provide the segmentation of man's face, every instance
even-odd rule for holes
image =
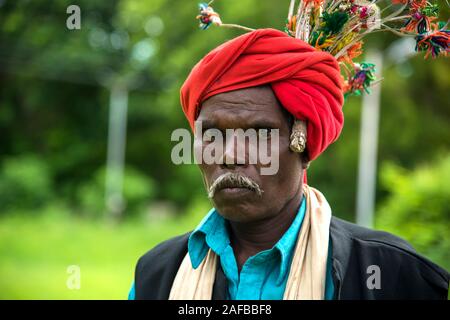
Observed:
[[[227,187],[218,189],[212,197],[213,205],[223,217],[233,222],[247,222],[260,220],[272,217],[282,210],[287,203],[297,195],[302,186],[302,163],[301,156],[289,150],[290,123],[287,115],[280,105],[270,86],[263,86],[237,90],[212,96],[203,103],[197,121],[201,121],[203,132],[212,128],[220,130],[224,135],[223,154],[219,155],[224,159],[223,164],[199,164],[207,191],[218,177],[226,173],[236,173],[249,178],[258,184],[263,191],[260,196],[253,190],[246,188]],[[261,169],[264,165],[259,161],[255,164],[250,163],[248,154],[249,150],[248,139],[245,140],[245,164],[237,164],[238,144],[243,142],[234,136],[231,141],[225,141],[225,135],[226,129],[255,129],[260,138],[268,130],[279,129],[279,137],[278,150],[271,150],[270,135],[267,142],[269,155],[279,156],[279,169],[274,175],[261,175]],[[195,144],[196,152],[205,148],[209,142],[201,140],[202,135],[197,135]]]

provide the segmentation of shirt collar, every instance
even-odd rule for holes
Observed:
[[[214,251],[218,255],[220,255],[230,242],[226,225],[226,220],[217,212],[215,208],[212,208],[190,235],[188,241],[188,251],[194,270],[198,267],[206,255],[209,248]]]
[[[188,241],[188,251],[194,270],[198,267],[206,255],[210,247],[219,257],[230,243],[226,221],[213,207],[208,213],[190,235]],[[281,283],[289,271],[299,231],[300,231],[306,210],[306,200],[303,198],[299,209],[296,216],[291,225],[285,233],[275,245],[272,249],[266,250],[268,254],[278,252],[281,258],[280,269],[277,279],[277,285]]]

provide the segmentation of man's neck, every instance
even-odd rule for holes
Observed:
[[[284,207],[277,214],[262,220],[251,222],[230,222],[230,238],[231,242],[237,262],[239,271],[248,258],[262,251],[272,248],[285,233],[292,223],[296,216],[302,200],[301,188],[292,199],[288,201]]]

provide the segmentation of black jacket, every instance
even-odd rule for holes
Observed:
[[[335,299],[447,299],[449,284],[449,273],[435,264],[420,255],[404,240],[385,232],[370,230],[334,217],[331,221],[330,230],[332,245],[332,272],[335,289]],[[135,299],[168,299],[172,284],[179,267],[187,251],[187,242],[190,232],[161,243],[141,257],[137,264],[135,272]],[[213,290],[213,299],[225,300],[227,295],[227,281],[219,262]],[[379,271],[379,288],[373,286],[373,275]]]

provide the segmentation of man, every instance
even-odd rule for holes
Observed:
[[[258,161],[252,163],[249,142],[237,139],[236,133],[223,144],[223,150],[214,156],[218,159],[217,163],[203,162],[199,164],[207,191],[214,207],[194,231],[161,243],[139,259],[135,273],[135,285],[131,293],[137,299],[418,299],[447,299],[449,276],[448,272],[417,254],[408,243],[390,234],[363,228],[331,216],[331,209],[323,195],[317,190],[304,183],[308,164],[320,155],[339,135],[343,125],[342,107],[343,103],[342,83],[336,58],[325,52],[320,52],[303,42],[271,29],[260,29],[243,35],[225,43],[206,55],[193,69],[181,90],[181,104],[192,128],[195,132],[195,120],[202,123],[202,132],[196,132],[195,150],[200,154],[213,140],[201,138],[210,130],[224,132],[228,129],[254,129],[260,139],[273,140],[272,131],[276,131],[277,144],[270,144],[270,154],[278,156],[279,168],[275,174],[263,176],[261,169],[268,165]],[[244,154],[237,152],[243,146]]]

